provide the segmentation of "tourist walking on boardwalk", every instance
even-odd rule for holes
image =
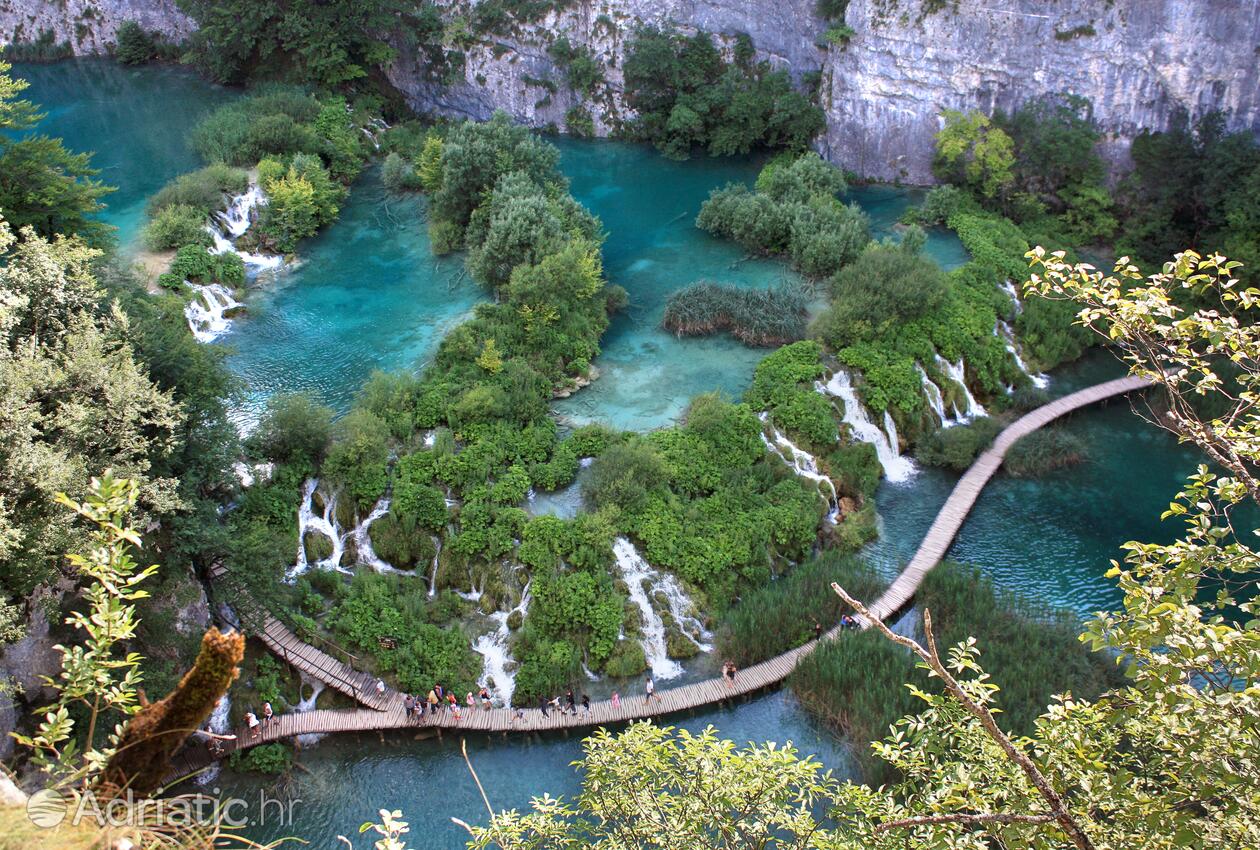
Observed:
[[[581,704],[585,714],[589,716],[591,708],[590,697],[584,693],[581,700]]]
[[[455,700],[452,693],[450,705],[453,716],[456,723],[460,723],[462,718],[461,706],[459,705],[458,700]]]
[[[539,708],[541,712],[544,717],[548,717],[548,701],[545,696],[540,695],[539,700]]]
[[[446,696],[447,710],[458,709],[458,700],[453,692],[447,692]]]
[[[650,704],[655,694],[654,684],[652,679],[649,675],[646,680],[645,691],[645,702]],[[658,696],[656,698],[659,703],[660,699]]]
[[[566,691],[566,713],[572,713],[575,717],[577,712],[576,707],[576,703],[574,693],[571,688]]]
[[[564,710],[563,710],[560,696],[556,695],[550,702],[550,706],[554,709],[560,714],[564,715]]]
[[[431,688],[427,696],[427,702],[429,706],[431,714],[437,715],[439,699],[436,692],[436,688]]]
[[[816,622],[814,626],[815,641],[821,640],[823,632],[823,628],[820,622]]]
[[[264,723],[268,723],[275,719],[272,707],[270,702],[264,702],[263,711],[263,717],[262,719]]]
[[[614,710],[620,710],[621,702],[619,692],[614,691],[611,697],[611,703]]]
[[[479,694],[484,710],[490,710],[492,706],[492,699],[487,687],[482,686]]]
[[[375,685],[375,688],[378,695],[384,695],[386,688],[385,684],[382,679],[378,678]]]
[[[470,691],[466,693],[465,702],[468,708],[475,708],[475,700],[472,692]]]
[[[404,701],[405,717],[409,720],[411,719],[415,706],[415,699],[410,694],[406,694]]]
[[[735,685],[736,666],[732,661],[727,661],[723,669],[723,673],[727,681],[728,688],[734,689]]]
[[[255,714],[251,711],[245,713],[245,719],[249,732],[249,737],[252,739],[256,739],[259,734],[259,721]]]

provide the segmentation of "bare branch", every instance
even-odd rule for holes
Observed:
[[[1012,761],[1017,764],[1047,804],[1054,818],[1079,850],[1094,850],[1093,844],[1073,815],[1069,812],[1063,799],[1029,757],[1017,747],[1001,729],[987,707],[971,698],[941,661],[935,651],[930,652],[913,639],[896,634],[861,602],[847,593],[839,584],[832,582],[832,589],[871,625],[892,641],[908,648],[924,661],[942,681],[949,692],[974,716],[978,719],[988,735],[993,739]],[[931,629],[930,614],[925,612],[925,632],[930,645],[934,648],[935,644]]]

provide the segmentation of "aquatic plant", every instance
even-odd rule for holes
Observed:
[[[745,344],[754,346],[775,347],[800,339],[804,334],[808,308],[808,295],[801,287],[788,285],[775,288],[753,290],[702,280],[672,294],[666,305],[661,327],[681,336],[700,336],[726,331]]]
[[[1022,437],[1011,446],[1004,457],[1003,464],[1008,473],[1016,477],[1032,477],[1062,468],[1085,462],[1089,456],[1087,444],[1076,434],[1061,427],[1042,429]]]

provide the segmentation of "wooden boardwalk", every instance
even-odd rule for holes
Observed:
[[[367,708],[314,711],[279,715],[250,738],[246,729],[235,729],[236,740],[224,742],[223,754],[296,735],[412,728],[458,731],[510,732],[539,732],[590,727],[664,715],[719,703],[775,686],[791,673],[799,659],[813,650],[818,642],[813,641],[738,672],[733,687],[718,678],[660,691],[650,704],[641,693],[623,698],[616,707],[609,701],[592,702],[591,711],[568,715],[552,710],[545,717],[538,708],[527,708],[519,719],[514,709],[463,707],[460,720],[444,708],[438,714],[407,718],[402,695],[388,687],[382,694],[375,690],[376,679],[303,642],[276,619],[266,615],[260,637],[268,647],[298,669],[355,699]],[[1001,465],[1005,453],[1020,438],[1074,410],[1149,386],[1142,379],[1128,376],[1077,391],[1030,412],[1007,427],[959,480],[909,564],[869,609],[883,620],[907,605],[925,576],[944,556],[986,483]],[[188,776],[209,765],[213,758],[203,744],[193,741],[172,763],[171,779]],[[824,640],[836,637],[839,626],[826,633]],[[211,578],[222,576],[222,569],[216,569]]]

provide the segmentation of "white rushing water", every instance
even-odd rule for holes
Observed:
[[[906,481],[916,470],[912,461],[900,455],[895,426],[889,429],[892,417],[885,415],[884,430],[874,423],[856,395],[848,372],[842,369],[836,371],[825,385],[818,381],[815,385],[816,390],[839,399],[843,405],[843,421],[848,424],[854,436],[860,441],[870,443],[874,446],[886,478],[893,483]]]
[[[834,524],[837,520],[839,512],[838,494],[831,479],[819,471],[816,457],[796,446],[769,421],[768,413],[762,411],[759,415],[760,420],[770,429],[772,437],[767,437],[763,431],[760,436],[768,451],[776,455],[795,471],[797,475],[819,484],[830,496],[820,490],[820,494],[827,500],[828,508],[827,522]]]
[[[258,209],[267,203],[266,195],[257,184],[251,184],[245,192],[230,199],[226,210],[215,212],[205,227],[214,242],[209,253],[216,254],[237,250],[234,242],[246,232],[256,219]],[[283,256],[237,251],[246,265],[256,272],[278,269],[283,263]]]
[[[987,415],[985,408],[977,402],[967,386],[965,370],[965,362],[961,357],[957,364],[952,364],[936,353],[935,360],[937,368],[946,375],[960,388],[964,398],[965,409],[960,411],[955,401],[953,405],[955,416],[960,422],[965,422],[978,417]]]
[[[1018,315],[1022,312],[1023,306],[1015,285],[1011,280],[1007,279],[1000,287],[1012,298],[1014,314]]]
[[[1011,355],[1019,369],[1029,377],[1035,387],[1043,389],[1049,386],[1050,381],[1049,376],[1043,373],[1031,373],[1021,355],[1012,329],[1007,322],[999,320],[995,328],[995,334],[1000,333],[1004,340],[1006,349]]]
[[[432,559],[429,576],[428,595],[432,599],[436,594],[436,583],[438,574],[439,560],[442,549],[442,538],[438,535],[434,535],[430,538],[434,544],[435,551]]]
[[[341,564],[348,543],[354,543],[357,564],[365,565],[379,573],[390,573],[411,576],[413,571],[400,570],[378,556],[374,551],[369,532],[371,525],[389,513],[390,499],[382,496],[367,516],[351,529],[343,530],[336,517],[337,494],[331,494],[325,501],[322,514],[316,514],[314,507],[314,497],[319,485],[318,479],[310,478],[304,484],[298,515],[298,531],[299,535],[297,557],[294,567],[289,572],[287,578],[292,579],[305,572],[313,566],[318,569],[334,569],[349,573]],[[332,554],[313,563],[308,562],[305,543],[307,533],[323,536],[331,544]]]
[[[513,612],[519,612],[524,619],[531,600],[528,582],[523,590],[520,602],[510,611],[498,611],[490,616],[497,626],[495,630],[479,637],[473,644],[473,650],[483,657],[483,672],[478,681],[479,686],[490,689],[493,699],[502,706],[510,706],[514,689],[515,673],[514,669],[515,663],[511,656],[509,648],[510,631],[508,621]]]
[[[678,624],[684,636],[702,651],[709,651],[713,648],[707,642],[708,636],[693,613],[694,605],[675,578],[651,567],[626,537],[616,537],[613,548],[616,563],[627,586],[631,601],[639,608],[643,622],[642,644],[653,679],[665,680],[677,677],[683,672],[682,666],[668,656],[665,623],[653,605],[652,598],[659,594],[664,596],[671,615]],[[702,637],[698,641],[689,633],[697,629]]]
[[[193,290],[194,296],[186,306],[184,311],[191,331],[197,340],[204,343],[210,342],[227,331],[231,326],[231,320],[225,317],[225,312],[242,307],[240,302],[236,301],[231,290],[221,284],[200,285],[185,282]]]
[[[309,686],[310,690],[309,696],[303,697],[293,709],[298,712],[306,712],[314,710],[319,695],[325,690],[326,686],[323,682],[313,678],[309,678],[305,673],[300,673],[300,693],[305,691]],[[309,746],[315,744],[325,736],[321,733],[310,733],[297,736],[297,741],[300,746]]]
[[[942,428],[949,428],[959,423],[949,416],[945,407],[942,391],[930,378],[922,366],[916,362],[916,368],[920,375],[925,397],[930,408],[939,421]]]
[[[223,735],[228,733],[230,726],[231,699],[225,693],[216,703],[208,719],[207,727],[210,732],[217,735]],[[220,772],[220,763],[216,760],[194,778],[195,784],[203,786],[212,783],[218,776]],[[194,740],[200,740],[202,736],[194,736]]]

